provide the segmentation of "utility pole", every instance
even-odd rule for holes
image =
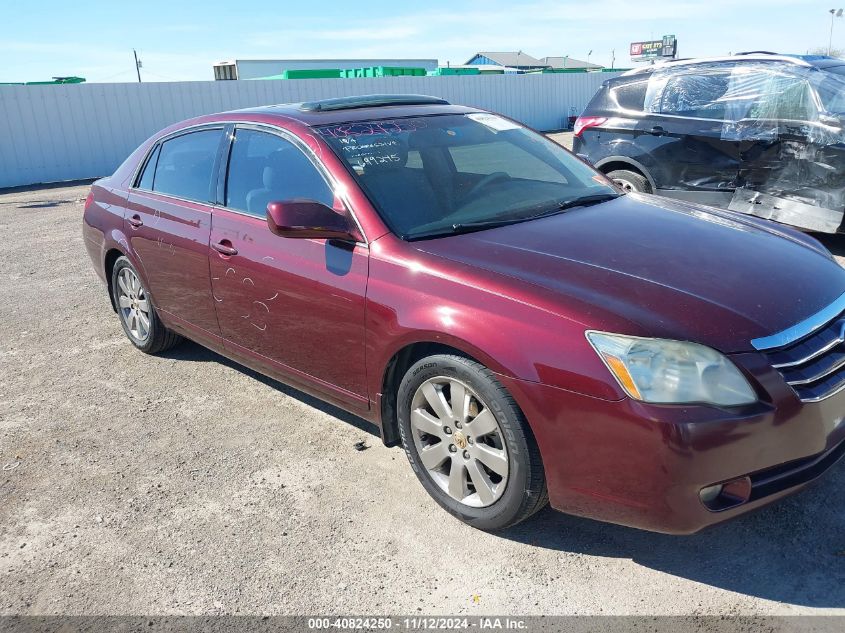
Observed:
[[[142,79],[141,81],[140,69],[142,65],[141,61],[139,61],[136,50],[134,49],[133,48],[133,53],[135,61],[135,64],[138,82],[141,83]]]
[[[612,58],[611,65],[611,69],[614,69],[615,67],[615,49],[613,49],[612,52]]]

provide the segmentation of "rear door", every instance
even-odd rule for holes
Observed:
[[[728,204],[736,183],[740,162],[738,141],[724,134],[726,122],[730,116],[730,103],[728,97],[731,84],[732,64],[684,66],[654,72],[650,80],[645,100],[645,110],[650,114],[643,120],[640,144],[661,167],[663,173],[657,186],[664,194],[691,199],[713,204]]]
[[[165,321],[176,319],[208,334],[220,336],[209,279],[208,248],[211,225],[212,198],[215,193],[215,177],[222,137],[222,126],[193,130],[168,137],[154,147],[129,194],[125,231],[138,258],[155,306]]]
[[[213,296],[226,348],[277,375],[307,383],[353,405],[367,407],[364,355],[364,311],[368,269],[368,247],[363,244],[349,244],[319,239],[287,239],[270,233],[265,212],[269,202],[302,199],[316,200],[348,215],[313,156],[294,137],[260,127],[239,124],[234,130],[225,173],[223,205],[214,209],[211,236],[210,265]]]

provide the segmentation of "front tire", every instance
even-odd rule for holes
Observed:
[[[513,399],[489,369],[474,361],[455,355],[435,355],[420,360],[407,371],[399,387],[397,401],[400,439],[409,461],[419,480],[433,498],[446,510],[469,525],[485,530],[503,529],[525,520],[546,505],[548,499],[542,462],[537,444],[523,415]]]
[[[149,295],[142,283],[140,277],[127,257],[121,256],[116,261],[112,271],[111,284],[112,298],[126,336],[137,349],[148,354],[156,354],[168,350],[182,341],[182,337],[166,328],[161,322],[156,312]]]

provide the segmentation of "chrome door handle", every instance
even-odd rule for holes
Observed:
[[[143,222],[140,217],[140,216],[136,214],[126,220],[134,228],[138,228],[142,226]]]
[[[214,249],[223,255],[228,256],[235,256],[239,251],[230,244],[227,239],[220,242],[212,244],[212,248]]]

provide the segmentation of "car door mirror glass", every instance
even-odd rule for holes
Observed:
[[[845,127],[845,121],[842,115],[837,116],[828,114],[819,114],[819,122],[824,125],[837,128],[841,128]]]
[[[283,237],[305,239],[330,239],[348,241],[359,241],[360,237],[357,230],[353,227],[347,216],[319,202],[311,200],[271,201],[267,206],[267,221],[269,229],[275,234]]]

